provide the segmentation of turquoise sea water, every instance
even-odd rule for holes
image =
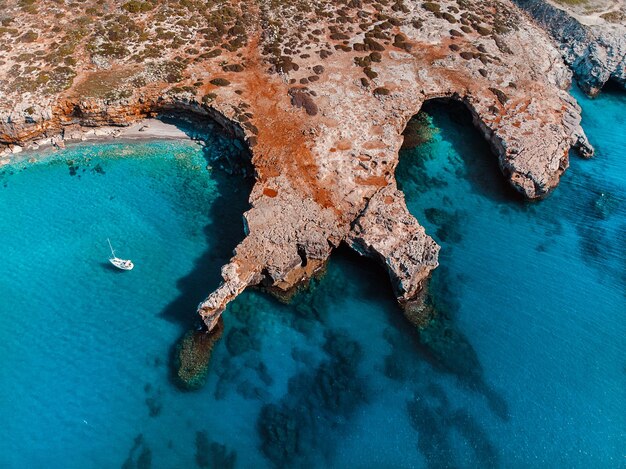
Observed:
[[[255,291],[245,292],[225,313],[225,334],[214,350],[207,385],[197,392],[181,392],[171,380],[170,360],[173,344],[195,323],[195,306],[219,282],[219,268],[241,237],[249,181],[204,167],[220,155],[239,151],[227,138],[210,132],[206,148],[184,141],[82,145],[0,169],[0,240],[0,357],[0,466],[13,468],[178,467],[626,467],[626,254],[626,164],[621,153],[626,143],[625,94],[607,93],[592,101],[576,94],[584,108],[584,126],[598,153],[592,161],[574,158],[559,188],[546,200],[533,204],[520,201],[501,180],[494,157],[461,112],[447,106],[426,106],[434,133],[432,140],[403,154],[397,175],[411,211],[443,247],[430,290],[440,315],[429,327],[419,333],[397,310],[385,274],[375,265],[342,250],[333,257],[325,277],[287,306]],[[136,270],[122,273],[108,268],[106,237],[110,237],[119,254],[134,259]]]

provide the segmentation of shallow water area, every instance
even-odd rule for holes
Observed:
[[[248,184],[240,177],[204,168],[223,152],[236,151],[229,140],[211,134],[204,149],[189,141],[93,144],[76,146],[32,164],[25,162],[0,169],[0,235],[3,242],[0,273],[0,353],[5,359],[0,374],[0,466],[5,467],[364,467],[621,467],[626,446],[626,357],[624,304],[626,165],[620,153],[626,144],[625,95],[609,92],[592,101],[576,93],[584,109],[584,126],[598,154],[588,162],[574,157],[558,189],[544,202],[523,203],[503,182],[495,158],[462,112],[439,106],[426,106],[432,139],[402,154],[397,176],[411,211],[443,247],[430,290],[440,316],[420,333],[399,312],[382,268],[342,250],[332,258],[325,276],[287,306],[258,291],[245,292],[224,313],[225,333],[214,349],[206,385],[197,392],[184,392],[174,385],[170,368],[171,348],[195,322],[195,306],[219,282],[219,270],[242,235],[241,213],[247,208]],[[107,264],[109,237],[120,256],[134,260],[133,272],[117,272]]]

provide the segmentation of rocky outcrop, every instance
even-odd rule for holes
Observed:
[[[404,306],[415,299],[424,288],[424,284],[433,269],[438,266],[438,258],[439,246],[426,234],[424,229],[408,211],[403,194],[390,184],[376,193],[360,216],[355,221],[348,238],[348,244],[360,254],[377,259],[387,270],[392,282],[393,289],[400,304]]]
[[[514,0],[514,2],[529,13],[557,42],[567,64],[571,67],[581,88],[589,95],[596,95],[608,80],[613,80],[626,89],[626,7],[621,1],[604,13],[600,12],[590,15],[578,14],[568,10],[563,6],[558,6],[547,0]],[[614,23],[609,19],[615,18]]]
[[[491,145],[505,177],[521,193],[531,199],[544,197],[555,187],[568,164],[568,151],[573,147],[592,153],[580,125],[580,110],[568,93],[571,75],[545,33],[531,23],[507,0],[485,2],[481,0],[377,3],[353,0],[344,5],[262,1],[234,3],[228,15],[202,2],[172,11],[172,2],[153,2],[130,18],[120,10],[92,19],[98,32],[106,23],[116,34],[71,36],[77,45],[66,66],[76,75],[63,91],[49,92],[44,76],[29,84],[34,91],[20,92],[17,81],[0,82],[0,142],[17,145],[74,132],[81,126],[123,125],[167,109],[176,109],[215,118],[250,145],[255,180],[244,222],[246,236],[222,271],[223,282],[197,309],[209,329],[213,329],[230,301],[251,284],[286,291],[321,270],[333,249],[344,241],[362,254],[376,259],[386,267],[401,306],[418,308],[428,275],[437,265],[438,247],[407,209],[402,194],[396,187],[394,174],[406,124],[428,98],[444,98],[462,101],[474,115],[474,122]],[[5,53],[0,72],[20,70],[19,57],[48,57],[71,23],[45,29],[46,21],[36,22],[14,2],[6,11],[47,39],[42,42],[13,42],[0,35]],[[163,45],[157,50],[140,41],[154,32]],[[180,20],[168,21],[171,15],[183,15],[187,33],[180,35]],[[162,37],[175,37],[186,44],[172,47]],[[66,7],[42,1],[54,12]],[[84,8],[99,8],[98,3],[88,0]],[[115,18],[126,30],[105,22]],[[73,75],[63,68],[64,77]]]

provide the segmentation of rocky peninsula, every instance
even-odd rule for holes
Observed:
[[[92,1],[60,3],[49,0],[0,0],[0,159],[35,144],[63,145],[63,140],[80,138],[85,129],[103,126],[128,126],[143,118],[174,110],[211,118],[249,146],[255,174],[249,209],[244,215],[245,239],[238,245],[230,262],[222,268],[223,282],[197,309],[209,329],[216,326],[228,303],[249,286],[258,285],[286,292],[323,268],[333,248],[344,242],[360,253],[378,260],[388,270],[398,302],[409,312],[419,308],[425,282],[438,263],[438,246],[408,211],[402,193],[397,189],[394,174],[406,124],[429,99],[460,100],[472,113],[475,125],[489,142],[505,178],[525,197],[536,200],[550,193],[567,167],[569,150],[576,147],[584,157],[593,152],[580,126],[580,108],[568,92],[572,76],[550,36],[510,1],[463,0],[415,1],[402,0],[294,1],[266,0],[248,1]]]

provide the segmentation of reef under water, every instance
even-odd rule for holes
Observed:
[[[5,363],[0,372],[0,466],[5,467],[312,467],[536,467],[540,466],[615,467],[623,463],[626,421],[626,345],[623,341],[626,253],[626,164],[619,153],[626,143],[625,95],[610,91],[591,101],[574,90],[584,109],[584,126],[598,153],[590,162],[573,157],[559,188],[539,204],[521,201],[502,180],[494,157],[461,108],[428,103],[413,130],[420,133],[402,152],[397,177],[410,209],[443,248],[429,288],[429,301],[436,314],[423,330],[412,325],[398,308],[382,268],[342,248],[333,256],[323,277],[315,279],[287,304],[256,290],[245,291],[225,312],[223,337],[212,345],[203,386],[190,393],[177,386],[174,353],[182,337],[195,326],[195,305],[219,282],[219,269],[243,234],[241,215],[247,208],[248,184],[239,176],[204,168],[223,151],[237,151],[230,140],[210,134],[204,147],[181,141],[81,145],[0,169],[1,238],[3,243],[0,266],[0,351]],[[137,263],[133,272],[117,272],[107,266],[107,236],[119,252]]]

